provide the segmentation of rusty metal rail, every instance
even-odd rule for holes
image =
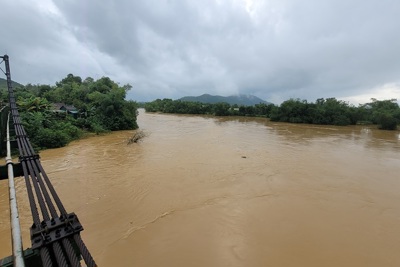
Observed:
[[[9,57],[5,55],[0,57],[5,61],[9,99],[11,118],[13,122],[19,153],[19,160],[22,166],[24,178],[30,204],[30,208],[33,220],[33,224],[30,230],[31,234],[32,249],[38,249],[40,254],[43,267],[60,266],[64,267],[71,266],[76,267],[81,266],[81,256],[88,267],[95,267],[96,265],[91,255],[80,236],[80,232],[84,230],[77,217],[74,213],[68,213],[63,205],[52,184],[41,164],[39,155],[34,150],[24,129],[17,107],[12,85],[9,62]]]

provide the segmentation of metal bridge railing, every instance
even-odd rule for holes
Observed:
[[[18,145],[19,155],[19,161],[21,165],[26,186],[33,220],[33,224],[30,230],[31,234],[32,249],[40,255],[42,266],[46,267],[59,266],[66,267],[71,266],[76,267],[81,266],[81,256],[88,267],[95,267],[96,264],[86,246],[80,236],[80,232],[84,230],[77,217],[74,213],[68,213],[63,205],[52,184],[41,164],[39,156],[34,150],[25,131],[18,111],[12,86],[9,62],[9,57],[6,55],[1,57],[5,61],[10,110],[10,122],[14,127],[16,140]],[[14,259],[14,263],[18,264],[16,257],[21,258],[22,245],[15,241],[13,236],[13,245],[16,243],[15,249],[13,249]],[[15,240],[21,239],[21,233],[15,230]],[[12,196],[10,190],[10,198],[15,199],[15,189]],[[12,163],[7,160],[7,165],[12,167]],[[12,180],[9,173],[8,177],[10,182]],[[19,267],[23,265],[15,265]],[[11,207],[12,210],[14,203]]]

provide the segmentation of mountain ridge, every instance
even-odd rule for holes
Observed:
[[[203,103],[214,104],[219,102],[223,102],[227,103],[231,105],[237,104],[238,105],[253,106],[260,103],[265,104],[269,104],[270,102],[265,101],[258,97],[253,95],[247,95],[243,94],[227,96],[214,95],[206,94],[202,94],[204,95],[196,96],[186,96],[179,99],[179,100],[184,101],[198,102]]]

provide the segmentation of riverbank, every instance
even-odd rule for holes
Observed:
[[[146,110],[153,112],[158,112],[180,114],[210,114],[218,116],[238,116],[265,117],[269,118],[273,121],[296,123],[304,123],[322,125],[335,125],[339,126],[352,125],[368,122],[378,125],[379,129],[390,130],[396,130],[397,126],[400,122],[400,108],[395,99],[381,101],[374,99],[369,103],[364,104],[357,107],[350,105],[346,102],[331,98],[324,99],[320,98],[314,103],[298,99],[291,99],[284,101],[281,105],[267,104],[260,103],[253,106],[245,106],[231,105],[227,103],[216,103],[214,104],[167,99],[159,99],[145,104]]]

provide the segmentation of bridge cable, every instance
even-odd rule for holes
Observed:
[[[12,85],[8,57],[6,54],[2,59],[5,63],[10,106],[20,157],[19,157],[22,167],[29,200],[32,217],[34,223],[31,228],[31,232],[36,233],[36,236],[31,234],[32,244],[32,248],[37,242],[42,260],[43,266],[47,267],[56,266],[69,267],[67,266],[77,267],[81,266],[80,262],[71,242],[72,240],[76,244],[83,259],[88,267],[95,267],[97,266],[86,246],[80,236],[79,232],[83,230],[75,214],[67,212],[42,166],[39,157],[35,152],[24,129],[17,107]],[[47,233],[58,225],[66,225],[65,232],[66,235],[60,238],[62,229],[55,230],[55,239]],[[42,222],[39,214],[37,204],[39,204],[42,219]],[[53,199],[60,214],[59,216],[53,203]],[[50,247],[53,254],[50,253]]]

